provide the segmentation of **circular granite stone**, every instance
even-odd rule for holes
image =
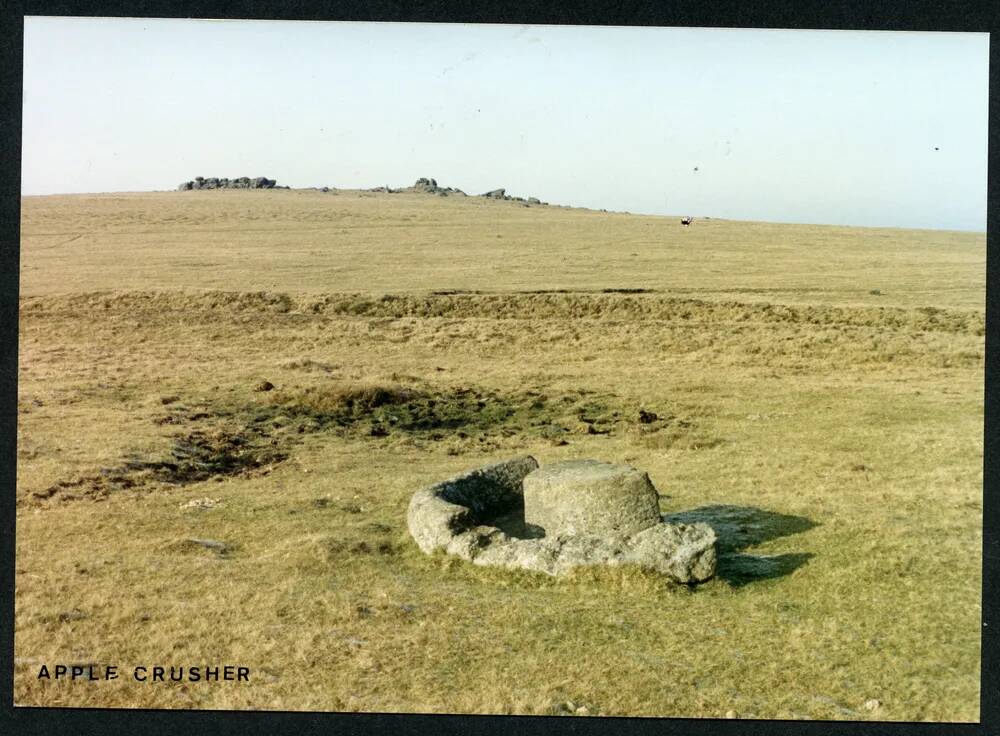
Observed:
[[[539,468],[526,475],[523,482],[525,522],[544,528],[546,536],[573,535],[601,535],[628,536],[660,523],[658,495],[647,474],[630,466],[606,463],[594,460],[572,460]]]

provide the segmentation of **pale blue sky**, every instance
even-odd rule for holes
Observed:
[[[496,188],[561,204],[645,213],[793,222],[986,230],[988,34],[714,29],[57,18],[25,19],[22,192],[26,194],[170,189],[198,176],[268,176],[290,186],[406,186],[423,175],[474,194]]]

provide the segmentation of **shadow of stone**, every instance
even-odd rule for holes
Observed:
[[[719,555],[716,572],[717,577],[725,581],[732,587],[740,587],[752,582],[780,577],[789,574],[813,557],[814,553],[792,553],[770,556],[728,553]]]
[[[751,582],[775,578],[789,574],[813,557],[814,553],[792,553],[777,555],[761,555],[739,554],[739,550],[777,538],[801,533],[815,527],[817,523],[805,517],[778,513],[753,507],[730,505],[711,505],[683,512],[663,516],[665,521],[679,523],[703,522],[712,527],[717,535],[717,548],[719,553],[717,576],[736,588]]]
[[[517,539],[537,539],[545,536],[544,529],[536,525],[530,524],[525,521],[523,504],[518,504],[502,515],[489,519],[487,523],[498,528],[508,535]]]

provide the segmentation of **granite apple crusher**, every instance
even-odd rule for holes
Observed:
[[[646,473],[630,466],[605,463],[595,460],[571,460],[540,468],[534,457],[526,456],[484,466],[417,491],[410,500],[407,517],[409,532],[423,553],[442,551],[479,565],[528,569],[556,576],[581,566],[629,564],[660,573],[677,583],[694,584],[708,580],[716,573],[716,533],[705,523],[684,524],[664,521],[659,511],[658,494]]]

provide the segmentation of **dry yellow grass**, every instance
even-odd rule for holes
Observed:
[[[53,705],[559,714],[708,716],[967,721],[978,719],[985,236],[973,234],[699,221],[686,230],[673,219],[407,194],[212,191],[23,199],[14,696],[20,705]],[[650,472],[668,513],[697,512],[721,525],[725,555],[718,579],[695,589],[677,588],[632,570],[583,571],[564,580],[490,570],[420,554],[405,534],[405,504],[415,488],[483,462],[526,452],[546,463],[581,455],[631,463]],[[233,663],[252,667],[251,683],[139,685],[126,679],[88,685],[36,680],[41,662],[190,665]],[[191,538],[221,540],[226,553],[184,542]],[[639,408],[658,414],[651,426],[637,422]],[[207,497],[212,508],[181,507]]]
[[[200,288],[245,291],[387,293],[450,289],[523,290],[638,288],[665,290],[677,295],[804,303],[983,309],[985,300],[984,234],[701,220],[684,229],[676,218],[627,215],[558,207],[526,207],[517,202],[400,193],[218,190],[214,191],[26,197],[22,221],[22,295],[101,291]]]

